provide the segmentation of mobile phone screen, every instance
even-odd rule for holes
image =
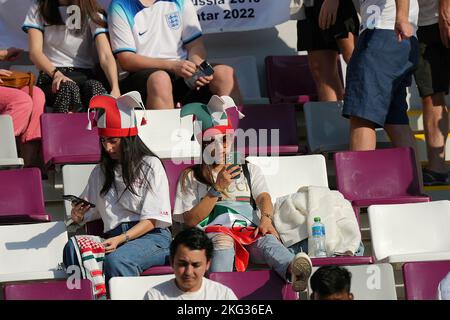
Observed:
[[[96,207],[95,206],[95,204],[93,204],[85,200],[80,198],[73,195],[63,195],[63,199],[71,202],[76,204],[80,202],[84,202],[83,203],[88,205],[92,208]]]
[[[214,74],[214,70],[212,66],[206,61],[204,61],[200,66],[204,75],[206,76],[210,76]]]

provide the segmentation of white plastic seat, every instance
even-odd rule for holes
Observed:
[[[150,150],[156,154],[159,158],[164,159],[196,158],[200,156],[200,146],[197,141],[191,139],[193,132],[193,125],[192,116],[180,117],[180,109],[170,109],[168,110],[146,110],[146,116],[147,124],[143,126],[139,126],[139,136]],[[136,110],[138,125],[140,125],[144,114],[144,110]]]
[[[85,165],[66,165],[62,167],[62,175],[63,179],[64,195],[73,195],[78,197],[83,191],[87,184],[91,173],[95,166],[94,164],[87,164]],[[64,201],[66,212],[66,216],[70,218],[72,207],[70,201]]]
[[[171,279],[175,278],[174,274],[169,274],[167,275],[160,275],[140,277],[113,277],[109,282],[110,294],[111,300],[143,300],[148,290],[153,287]]]
[[[344,266],[352,275],[351,280],[351,293],[353,293],[355,300],[397,300],[394,274],[392,265],[385,263],[383,264],[364,265]],[[313,267],[312,275],[317,271],[318,267]],[[309,292],[311,293],[310,285],[309,287]]]
[[[12,117],[8,115],[0,115],[0,168],[4,167],[5,168],[23,167],[24,164],[23,159],[18,157],[16,143],[16,139],[14,135],[14,131]]]
[[[66,274],[61,268],[63,260],[63,249],[68,240],[66,229],[64,222],[51,222],[47,223],[0,226],[0,282],[21,281],[47,279],[66,278]]]
[[[259,166],[263,173],[273,201],[275,203],[277,198],[297,192],[300,187],[305,186],[319,186],[328,187],[328,182],[326,164],[325,159],[323,155],[307,155],[303,156],[264,157],[247,157],[247,161]]]
[[[368,213],[371,230],[371,236],[374,255],[377,261],[384,261],[392,263],[400,263],[414,261],[450,260],[450,234],[448,231],[450,224],[450,200],[408,204],[388,205],[373,205],[368,208]]]
[[[345,150],[349,150],[349,120],[343,117],[342,112],[343,104],[342,100],[337,102],[309,102],[304,105],[304,111],[306,123],[307,139],[310,150],[313,153],[332,152]],[[388,144],[389,140],[384,130],[380,129],[377,129],[377,142],[385,144]]]

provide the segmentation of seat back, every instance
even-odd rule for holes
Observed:
[[[403,196],[420,195],[420,189],[414,155],[414,151],[409,148],[392,148],[369,151],[349,151],[339,152],[335,154],[334,159],[336,170],[336,179],[337,189],[343,194],[346,199],[351,200],[385,198]]]
[[[200,156],[200,146],[195,140],[191,141],[193,130],[192,116],[180,118],[180,109],[172,109],[168,110],[145,110],[147,124],[143,126],[139,126],[139,136],[149,149],[162,159],[175,158],[188,158]],[[136,110],[137,122],[140,125],[144,114],[144,110]]]
[[[292,286],[289,284],[272,270],[256,270],[258,271],[234,272],[213,272],[209,274],[209,279],[220,283],[230,288],[235,294],[239,300],[298,300],[298,294],[292,290]]]
[[[298,130],[294,105],[286,104],[280,104],[276,105],[246,105],[238,108],[246,116],[241,119],[238,118],[235,109],[229,109],[228,113],[233,124],[236,129],[236,146],[239,151],[248,155],[261,155],[291,153],[297,153],[299,149],[298,138]]]
[[[237,56],[239,57],[223,58],[217,58],[209,59],[210,63],[224,64],[233,67],[236,77],[238,81],[240,90],[242,95],[244,99],[257,99],[261,98],[261,93],[259,84],[259,80],[257,68],[256,59],[254,56]]]
[[[179,164],[169,159],[163,160],[163,164],[165,168],[168,179],[169,185],[170,200],[172,211],[175,203],[175,199],[178,181],[181,175],[181,174],[184,170],[192,165],[191,163],[183,162]]]
[[[66,229],[64,222],[50,222],[44,223],[17,225],[0,226],[0,255],[1,259],[0,268],[0,282],[19,281],[42,279],[65,278],[66,276],[64,272],[60,267],[63,260],[63,249],[68,240]]]
[[[4,288],[4,296],[5,300],[94,300],[92,290],[92,284],[90,280],[86,279],[79,279],[79,287],[70,289],[66,281],[39,282],[33,283],[7,284]]]
[[[158,285],[162,283],[175,278],[174,274],[170,274],[166,275],[162,275],[139,277],[113,277],[109,282],[110,296],[111,300],[143,300],[146,294],[149,289]]]
[[[297,102],[296,96],[304,95],[310,96],[311,100],[317,100],[317,90],[311,73],[309,67],[307,55],[298,56],[294,55],[292,56],[268,56],[265,58],[266,76],[268,95],[271,103],[290,102]]]
[[[36,80],[38,79],[39,75],[39,71],[35,65],[31,64],[32,65],[11,65],[9,69],[10,70],[18,71],[22,72],[26,72],[26,73],[30,72],[35,76]]]
[[[66,165],[62,167],[63,186],[64,190],[64,195],[73,195],[78,197],[83,191],[88,183],[89,177],[92,171],[96,166],[93,164],[88,164],[84,165]],[[70,218],[72,207],[70,201],[64,201],[66,212],[66,216]]]
[[[443,253],[450,254],[450,234],[447,229],[450,224],[450,200],[407,204],[387,205],[373,205],[368,208],[368,213],[371,230],[371,235],[373,251],[376,260],[382,260],[394,256],[398,256],[403,257],[398,262],[433,260],[440,260],[437,257]]]
[[[18,157],[16,143],[16,139],[14,133],[13,122],[11,116],[7,115],[0,115],[0,168],[5,167],[20,167],[24,165],[23,159]]]
[[[403,264],[403,275],[405,290],[405,296],[407,300],[436,300],[438,295],[438,285],[450,271],[450,260],[445,261],[410,262]]]
[[[44,113],[41,117],[42,141],[42,146],[44,162],[47,166],[68,164],[85,163],[97,163],[100,158],[100,146],[97,128],[92,128],[92,130],[87,130],[88,119],[86,113],[75,113],[71,114],[53,113]]]
[[[4,170],[0,172],[0,223],[21,223],[37,221],[48,221],[52,218],[46,214],[45,209],[40,169],[34,168],[25,168],[27,169]]]
[[[264,157],[248,157],[247,160],[256,165],[262,170],[274,204],[278,198],[297,192],[300,187],[307,186],[319,186],[328,187],[328,183],[326,165],[325,159],[323,155],[307,155],[303,156]]]
[[[394,274],[392,265],[386,263],[384,264],[361,265],[345,266],[345,268],[352,274],[351,279],[351,293],[353,293],[355,300],[397,300],[397,296],[396,292]],[[312,275],[316,272],[318,268],[314,266]],[[311,294],[311,288],[309,283],[309,290]]]

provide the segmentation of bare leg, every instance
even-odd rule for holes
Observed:
[[[355,151],[360,151],[375,150],[376,146],[376,138],[375,125],[371,122],[367,120],[361,118],[355,117],[350,117],[350,150]]]
[[[337,52],[330,50],[320,50],[308,52],[308,56],[309,66],[317,89],[319,101],[333,101],[342,100],[344,91],[337,67],[337,62],[338,56]]]
[[[147,80],[147,92],[146,109],[174,109],[174,103],[172,93],[172,84],[171,79],[168,73],[164,71],[157,71],[152,73]]]
[[[37,167],[42,169],[43,167],[43,160],[41,156],[41,143],[38,139],[34,141],[30,141],[25,143],[21,143],[19,146],[20,156],[23,158],[25,167]]]
[[[447,171],[445,164],[445,147],[449,129],[448,112],[446,105],[444,93],[437,93],[432,96],[423,97],[423,117],[427,148],[428,162],[428,169],[440,173],[446,173]]]
[[[218,65],[214,67],[214,75],[213,79],[209,85],[209,88],[212,94],[222,96],[222,95],[232,97],[237,106],[243,103],[241,94],[236,76],[233,68],[225,65]]]
[[[348,64],[353,53],[356,44],[357,38],[353,33],[348,33],[348,38],[338,39],[337,42],[344,60],[347,64]]]

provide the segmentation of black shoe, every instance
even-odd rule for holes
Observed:
[[[422,173],[423,171],[423,182],[424,186],[431,186],[446,185],[450,185],[450,180],[449,173],[440,173],[430,170],[426,168],[423,168]]]

